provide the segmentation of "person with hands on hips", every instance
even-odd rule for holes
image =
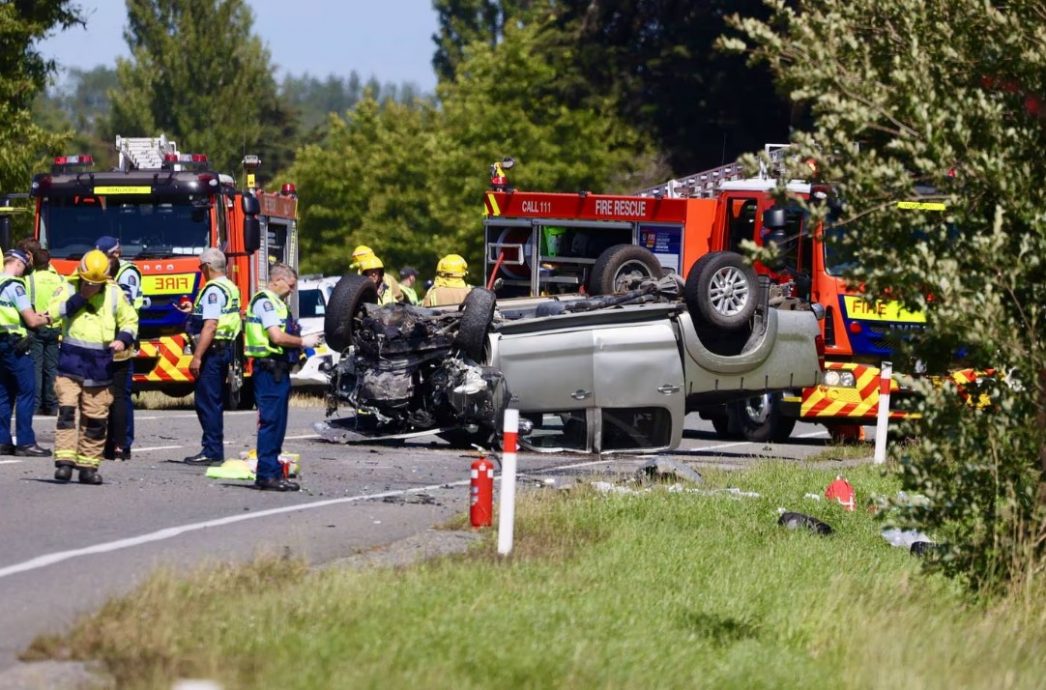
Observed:
[[[286,431],[291,384],[289,375],[292,363],[288,358],[288,349],[316,347],[320,340],[319,334],[300,336],[290,334],[288,330],[291,320],[286,300],[297,285],[297,272],[287,264],[277,263],[269,267],[269,283],[252,297],[248,308],[245,329],[245,347],[247,356],[254,358],[253,375],[256,402],[259,413],[256,488],[270,491],[299,491],[299,484],[283,479],[279,459]]]
[[[95,485],[103,483],[97,469],[101,461],[107,434],[108,418],[113,399],[111,387],[115,355],[133,346],[138,330],[138,314],[122,290],[109,276],[110,262],[106,254],[98,250],[90,250],[81,259],[75,278],[78,286],[67,283],[57,289],[49,307],[50,317],[62,327],[55,387],[59,406],[55,437],[55,480],[69,482],[74,468],[78,469],[80,483]],[[76,422],[79,411],[79,430]]]
[[[223,412],[224,390],[230,366],[235,356],[235,345],[243,327],[240,309],[241,301],[239,289],[226,275],[227,260],[223,252],[216,248],[208,248],[200,254],[200,270],[206,282],[192,307],[177,306],[178,310],[191,314],[186,330],[193,342],[193,357],[188,368],[196,380],[194,404],[202,430],[201,452],[183,459],[187,465],[209,465],[222,463],[224,455]]]

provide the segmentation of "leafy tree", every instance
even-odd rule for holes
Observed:
[[[409,263],[431,272],[439,256],[452,251],[464,255],[473,267],[472,276],[482,275],[482,192],[489,187],[488,165],[510,154],[519,162],[512,181],[519,187],[577,190],[632,184],[621,172],[648,164],[636,132],[619,123],[602,98],[580,99],[574,109],[562,102],[560,92],[551,85],[560,67],[554,50],[544,50],[557,35],[534,25],[508,31],[495,49],[480,40],[467,47],[455,82],[439,86],[440,109],[425,102],[380,104],[372,97],[365,98],[344,119],[332,116],[329,133],[319,144],[303,147],[292,170],[303,205],[302,231],[303,263],[310,269],[337,273],[346,271],[352,246],[362,243],[373,247],[389,268]]]
[[[127,0],[128,26],[125,35],[133,58],[117,61],[118,88],[108,93],[113,107],[108,135],[153,136],[163,133],[177,141],[182,149],[207,153],[217,169],[232,172],[237,170],[244,153],[257,153],[263,158],[263,173],[281,169],[290,164],[292,148],[286,137],[297,128],[293,114],[279,98],[268,51],[252,32],[253,16],[244,0]]]
[[[800,3],[796,12],[777,0],[770,23],[736,17],[731,21],[748,39],[724,41],[726,46],[768,63],[791,98],[810,107],[815,128],[796,137],[799,157],[812,157],[846,203],[844,214],[851,249],[858,249],[861,263],[851,277],[864,283],[872,296],[887,296],[928,313],[928,332],[911,344],[910,354],[942,368],[958,356],[977,369],[993,368],[1000,374],[966,390],[990,402],[984,410],[964,402],[953,386],[926,386],[918,443],[895,449],[905,487],[925,495],[928,503],[903,506],[899,518],[929,531],[945,544],[936,563],[948,573],[964,575],[976,587],[991,587],[1008,580],[1028,578],[1042,566],[1046,531],[1046,286],[1046,161],[1042,154],[1046,139],[1046,8],[1040,0],[995,3],[978,0],[823,0]],[[948,205],[944,214],[900,210],[897,201],[925,200],[927,192]]]
[[[362,100],[365,90],[369,90],[373,99],[381,103],[397,100],[404,103],[409,103],[421,97],[416,86],[406,83],[398,86],[393,83],[380,84],[374,76],[365,84],[354,69],[346,79],[332,74],[322,79],[306,74],[299,77],[287,74],[280,86],[280,94],[288,104],[299,111],[302,128],[311,133],[327,125],[331,113],[344,114]]]
[[[435,147],[438,113],[428,104],[409,105],[392,102],[381,105],[368,93],[345,118],[331,114],[328,131],[320,143],[307,145],[300,149],[291,172],[299,191],[302,213],[301,224],[302,264],[304,269],[336,275],[347,271],[352,249],[358,244],[366,244],[374,249],[390,269],[408,263],[424,263],[430,252],[423,238],[433,230],[426,181],[432,172],[427,163]]]
[[[32,117],[32,105],[37,95],[43,91],[48,77],[55,69],[54,62],[42,57],[35,43],[57,28],[64,29],[83,21],[78,7],[67,0],[18,0],[0,3],[0,192],[27,191],[32,168],[42,154],[57,151],[64,137],[44,130]]]
[[[750,69],[741,58],[713,50],[714,41],[726,29],[725,16],[734,11],[757,17],[768,16],[762,0],[714,0],[699,3],[658,0],[625,0],[618,2],[593,2],[589,0],[563,0],[539,2],[523,0],[436,0],[439,30],[434,39],[438,46],[433,63],[442,81],[454,82],[466,45],[477,40],[494,47],[502,39],[507,27],[535,24],[558,29],[561,46],[549,45],[566,55],[552,83],[560,86],[565,101],[573,102],[579,92],[611,96],[610,105],[622,119],[652,138],[678,173],[685,174],[733,160],[740,153],[761,148],[764,143],[786,139],[792,117],[787,101],[775,92],[767,69]]]

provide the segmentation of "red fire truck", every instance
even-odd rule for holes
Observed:
[[[140,346],[133,368],[136,390],[159,390],[177,397],[193,390],[193,377],[188,368],[192,355],[185,333],[185,315],[174,306],[180,301],[193,300],[203,284],[197,257],[207,247],[219,247],[228,257],[228,275],[241,290],[243,309],[256,289],[267,282],[269,265],[277,261],[297,266],[297,199],[293,186],[285,185],[280,193],[268,193],[255,186],[255,172],[261,161],[255,156],[245,156],[246,187],[239,191],[232,176],[211,170],[205,155],[178,152],[176,144],[162,136],[155,138],[115,138],[119,165],[112,171],[93,171],[94,161],[88,156],[55,157],[52,172],[35,175],[29,193],[35,204],[34,236],[50,251],[56,270],[67,275],[74,272],[83,253],[93,248],[97,238],[107,234],[120,240],[123,258],[134,262],[142,274],[145,303],[140,312]],[[248,367],[242,355],[242,341],[227,385],[226,402],[229,407],[253,404]]]
[[[724,408],[723,413],[709,417],[721,436],[742,435],[751,440],[783,440],[789,436],[797,419],[825,424],[833,436],[846,438],[858,434],[862,424],[874,423],[878,411],[879,363],[889,355],[888,335],[898,329],[917,328],[926,320],[923,314],[907,312],[894,303],[869,304],[848,288],[842,276],[853,260],[832,237],[846,231],[842,226],[812,227],[799,205],[780,207],[770,194],[778,180],[767,170],[755,178],[745,176],[740,165],[733,163],[624,196],[585,193],[565,194],[510,191],[503,182],[485,196],[485,277],[505,295],[534,295],[573,291],[609,292],[639,277],[669,270],[685,277],[696,260],[712,251],[740,251],[744,239],[761,246],[774,229],[787,239],[777,270],[757,263],[757,270],[787,284],[792,296],[822,306],[826,317],[821,321],[826,370],[823,384],[786,395],[769,394]],[[798,198],[825,197],[828,190],[799,179],[788,182],[787,190]],[[781,162],[787,146],[767,145],[770,161]]]

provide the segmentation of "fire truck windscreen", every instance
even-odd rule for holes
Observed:
[[[122,256],[126,258],[161,258],[197,255],[210,245],[210,215],[208,207],[195,205],[184,197],[178,199],[89,196],[49,198],[43,202],[40,218],[40,238],[54,258],[77,259],[92,248],[97,238],[108,234],[120,239]]]

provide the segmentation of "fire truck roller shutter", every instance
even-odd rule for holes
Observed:
[[[736,331],[745,328],[753,317],[757,304],[757,285],[755,272],[742,256],[732,252],[713,252],[703,256],[694,263],[688,274],[684,290],[685,301],[691,316],[696,323],[702,323],[724,331]]]
[[[622,293],[637,288],[642,280],[649,278],[660,278],[663,274],[663,269],[657,257],[646,248],[630,244],[621,244],[610,247],[601,253],[594,264],[588,283],[589,292],[594,295]]]
[[[328,302],[324,319],[324,331],[326,340],[329,346],[340,352],[352,345],[352,338],[363,304],[378,304],[378,297],[376,285],[369,277],[358,275],[345,275],[336,284]]]

